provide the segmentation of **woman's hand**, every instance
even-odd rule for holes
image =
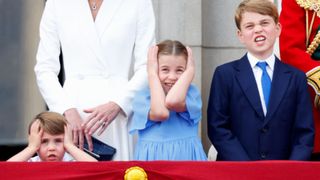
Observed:
[[[86,113],[90,113],[90,114],[82,125],[86,134],[92,135],[94,133],[100,128],[98,135],[101,135],[105,130],[108,126],[115,118],[119,113],[121,109],[116,103],[112,102],[108,102],[108,103],[92,108],[83,110]]]
[[[84,134],[82,126],[81,127],[82,119],[79,114],[78,111],[74,108],[70,109],[67,109],[69,110],[65,111],[64,115],[69,123],[72,132],[73,142],[73,143],[81,149],[83,149],[84,139]],[[92,143],[91,136],[90,136],[86,134],[86,137],[89,147],[93,147]]]

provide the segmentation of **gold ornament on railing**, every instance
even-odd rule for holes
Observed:
[[[124,180],[147,180],[148,178],[147,179],[147,174],[144,170],[143,168],[137,166],[133,166],[135,167],[128,168],[125,172]]]

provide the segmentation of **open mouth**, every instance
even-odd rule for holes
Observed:
[[[164,83],[164,88],[167,90],[165,91],[169,91],[174,85],[174,83]]]
[[[47,157],[48,161],[57,161],[57,156],[53,154],[51,154]]]
[[[258,36],[253,40],[256,42],[262,42],[266,40],[266,37],[264,36]]]
[[[174,84],[175,83],[165,83],[165,87],[166,86],[171,88]]]

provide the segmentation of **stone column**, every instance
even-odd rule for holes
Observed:
[[[207,151],[211,143],[208,138],[207,133],[207,107],[212,77],[214,71],[217,66],[227,62],[241,57],[245,52],[245,50],[238,39],[237,40],[236,31],[237,31],[234,19],[234,13],[237,6],[241,1],[239,0],[228,1],[222,0],[202,0],[202,25],[203,29],[202,38],[202,72],[202,87],[203,109],[202,134],[202,143]]]
[[[40,111],[44,110],[45,106],[36,87],[35,78],[33,71],[33,67],[35,63],[35,57],[38,41],[38,30],[40,18],[44,4],[44,0],[13,0],[0,0],[0,57],[1,61],[0,82],[1,80],[0,97],[1,100],[0,105],[0,126],[2,129],[0,132],[0,145],[17,145],[27,143],[27,130],[28,124],[34,116],[36,114]]]
[[[167,39],[178,40],[192,48],[195,59],[196,65],[196,74],[194,82],[201,90],[201,63],[202,59],[201,50],[201,38],[202,34],[201,19],[201,0],[153,0],[154,7],[156,19],[157,42]]]
[[[40,21],[45,4],[45,0],[28,0],[24,1],[23,22],[23,27],[21,31],[23,39],[22,44],[23,62],[23,73],[22,77],[23,81],[21,83],[23,90],[22,96],[24,104],[22,112],[23,114],[23,122],[25,133],[28,128],[29,123],[36,115],[42,111],[46,110],[45,104],[39,91],[36,81],[34,70],[34,66],[36,62],[36,56],[39,40],[39,27]]]

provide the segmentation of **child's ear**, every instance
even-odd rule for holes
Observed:
[[[243,42],[244,44],[243,35],[240,29],[239,30],[238,28],[237,33],[238,38],[242,44]]]
[[[278,22],[276,26],[276,28],[278,32],[278,38],[280,36],[282,29],[282,25]]]

